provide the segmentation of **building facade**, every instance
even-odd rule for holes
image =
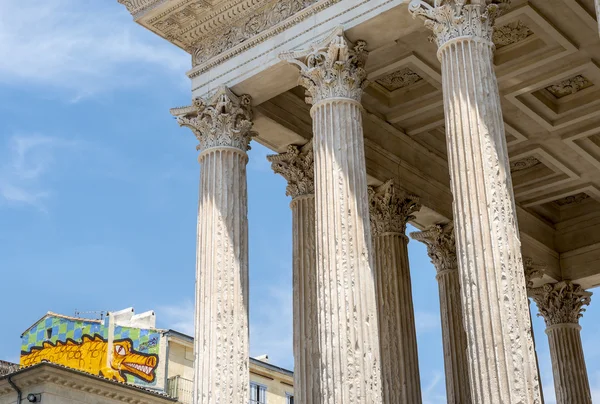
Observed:
[[[294,229],[294,341],[296,401],[314,404],[421,403],[421,397],[406,229],[408,221],[423,231],[410,236],[426,244],[438,272],[448,403],[531,404],[543,402],[528,307],[530,295],[546,321],[558,403],[590,404],[591,398],[578,321],[590,299],[589,288],[600,285],[600,42],[597,17],[599,0],[121,0],[137,22],[190,54],[191,105],[170,110],[180,123],[197,137],[200,167],[197,254],[196,369],[193,390],[194,404],[239,403],[249,400],[248,317],[248,242],[246,168],[251,139],[273,149],[272,169],[287,179]]]
[[[51,368],[41,367],[32,373],[57,372],[66,378],[91,374],[97,378],[82,378],[90,383],[106,387],[105,380],[116,382],[110,387],[119,389],[124,384],[138,388],[131,391],[156,393],[159,401],[164,397],[182,404],[192,404],[194,369],[194,338],[176,331],[156,328],[154,312],[150,311],[136,315],[132,307],[116,312],[109,312],[104,319],[80,318],[49,312],[27,329],[21,336],[22,342],[20,366],[23,370],[42,365],[46,362],[57,366]],[[249,404],[294,404],[293,375],[291,371],[270,364],[267,358],[249,358]],[[19,366],[0,361],[0,377],[19,371]],[[13,391],[8,384],[5,391],[7,403],[12,403]],[[17,377],[29,380],[30,373]],[[44,390],[42,385],[38,390],[49,392],[53,390]],[[85,397],[85,392],[73,395]]]

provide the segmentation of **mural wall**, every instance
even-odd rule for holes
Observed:
[[[22,347],[20,361],[21,366],[31,366],[44,360],[122,382],[126,382],[146,387],[163,388],[164,384],[161,359],[161,330],[114,325],[114,336],[110,338],[108,321],[72,319],[59,316],[48,316],[36,324],[22,335]]]

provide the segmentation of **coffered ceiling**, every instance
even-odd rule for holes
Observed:
[[[594,16],[593,0],[532,0],[514,1],[512,9],[498,20],[494,38],[497,48],[495,63],[501,93],[515,197],[517,202],[524,254],[549,264],[549,277],[578,279],[588,286],[600,284],[600,128],[600,41]],[[409,16],[406,6],[400,6],[348,31],[349,39],[366,39],[371,53],[367,67],[371,83],[363,97],[366,159],[370,180],[375,183],[394,177],[410,191],[420,196],[426,208],[414,223],[419,226],[450,219],[452,202],[449,186],[440,67],[435,46],[428,41],[429,32]],[[304,140],[266,131],[260,138],[273,149],[282,150],[286,143],[301,143],[311,137],[311,122],[302,87],[297,87],[260,105],[258,109],[261,116],[286,128]]]

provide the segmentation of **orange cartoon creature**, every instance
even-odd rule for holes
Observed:
[[[113,351],[110,366],[107,366],[108,342],[97,333],[93,338],[88,335],[83,336],[80,343],[68,338],[65,342],[57,341],[55,345],[49,342],[44,342],[41,347],[32,347],[28,352],[22,351],[20,361],[21,367],[30,366],[45,360],[54,363],[91,373],[122,382],[126,382],[126,374],[130,374],[137,378],[149,383],[154,382],[158,358],[157,354],[147,354],[135,351],[131,339],[122,339],[113,341]]]

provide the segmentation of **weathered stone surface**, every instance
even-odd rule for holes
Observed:
[[[248,290],[248,240],[246,168],[248,143],[252,134],[252,113],[248,96],[237,97],[226,88],[220,88],[215,95],[208,100],[196,100],[193,108],[173,109],[172,113],[177,116],[180,125],[190,127],[200,141],[200,190],[198,216],[197,260],[196,277],[196,303],[194,404],[236,404],[249,402]]]
[[[494,69],[492,36],[494,20],[509,2],[500,0],[466,1],[453,0],[429,2],[413,0],[409,7],[414,16],[420,16],[433,32],[442,66],[442,81],[444,100],[446,136],[448,151],[461,291],[468,345],[469,373],[472,401],[480,404],[540,404],[540,388],[533,344],[514,199],[499,93]]]
[[[312,101],[313,141],[315,172],[316,252],[317,282],[319,305],[319,343],[321,355],[321,402],[328,404],[350,403],[357,404],[381,403],[380,358],[374,276],[370,254],[371,243],[361,108],[359,101],[366,75],[363,68],[365,53],[363,43],[354,50],[340,32],[309,51],[283,55],[283,58],[301,66],[301,83],[305,85]],[[317,72],[326,73],[331,76],[318,77]]]
[[[592,404],[591,394],[581,339],[579,320],[585,310],[582,306],[590,304],[592,293],[586,291],[580,286],[568,281],[563,281],[552,284],[546,284],[531,291],[532,296],[538,307],[540,314],[545,320],[547,326],[546,333],[548,335],[557,404],[568,404],[575,403]]]
[[[463,323],[463,312],[461,300],[459,276],[453,222],[446,225],[435,225],[421,232],[411,233],[411,237],[426,244],[429,255],[437,271],[436,279],[438,280],[443,343],[447,398],[447,404],[468,404],[472,403],[469,382],[469,366],[467,356],[467,339]]]
[[[377,188],[369,187],[371,229],[373,237],[373,247],[379,327],[379,339],[380,343],[383,399],[383,404],[406,403],[418,404],[422,402],[421,393],[416,332],[407,244],[409,239],[405,236],[406,224],[421,207],[417,197],[408,194],[398,188],[394,181],[390,180]]]
[[[290,145],[287,152],[266,157],[272,164],[272,169],[288,181],[287,194],[293,198],[290,205],[292,210],[293,255],[293,298],[294,384],[294,400],[298,403],[321,403],[320,380],[320,364],[319,345],[317,272],[316,265],[315,236],[314,168],[312,142],[302,148]]]

